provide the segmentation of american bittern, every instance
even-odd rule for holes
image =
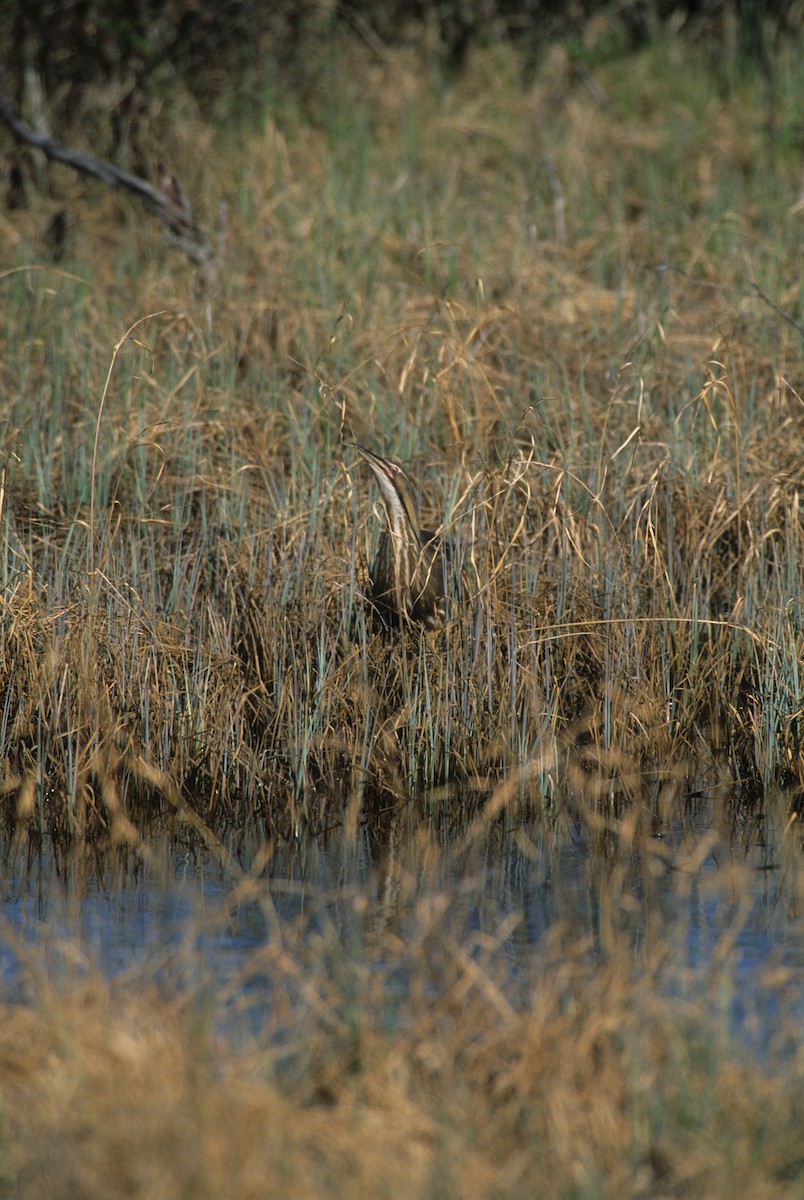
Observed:
[[[379,483],[388,521],[371,568],[371,598],[384,624],[393,626],[417,621],[434,630],[444,615],[443,565],[436,534],[420,529],[411,482],[400,466],[379,456],[353,442],[355,448],[371,467]]]

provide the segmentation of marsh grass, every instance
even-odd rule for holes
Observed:
[[[748,795],[781,781],[795,811],[801,787],[802,369],[799,178],[791,142],[801,63],[779,55],[772,141],[760,120],[765,95],[749,77],[727,100],[673,40],[596,72],[605,99],[583,86],[559,48],[525,89],[510,50],[479,51],[460,78],[437,86],[407,50],[380,59],[349,41],[325,70],[328,87],[268,105],[262,125],[203,127],[184,96],[181,123],[158,119],[178,172],[203,204],[230,201],[230,251],[215,294],[200,296],[190,270],[125,201],[51,171],[73,216],[69,262],[47,266],[38,250],[49,204],[38,200],[3,231],[18,266],[4,272],[2,533],[1,748],[10,820],[39,831],[133,842],[155,804],[216,840],[235,829],[270,837],[365,820],[449,784],[463,797],[493,795],[492,812],[551,814],[567,804],[607,815],[637,800],[654,818],[669,794],[682,804],[686,776],[726,778]],[[420,483],[423,521],[449,537],[462,582],[442,632],[377,638],[366,610],[367,569],[381,526],[374,490],[344,443],[355,439],[404,460]]]
[[[21,970],[0,1003],[0,1196],[379,1197],[798,1197],[802,1184],[800,980],[794,953],[767,963],[768,1008],[741,977],[736,941],[750,920],[757,871],[779,888],[778,915],[801,907],[803,346],[801,290],[800,57],[780,51],[771,88],[748,73],[730,83],[687,43],[669,38],[625,59],[602,51],[601,17],[584,31],[583,57],[553,47],[527,84],[511,48],[483,47],[449,80],[409,48],[370,48],[359,37],[330,43],[301,72],[307,86],[205,121],[185,93],[149,97],[131,137],[156,173],[168,161],[206,221],[227,201],[230,239],[215,290],[205,293],[190,268],[131,203],[48,167],[49,196],[30,188],[28,208],[5,215],[0,283],[0,732],[3,890],[29,896],[46,848],[74,900],[165,871],[166,845],[194,854],[199,840],[236,882],[221,912],[205,912],[202,933],[229,929],[242,905],[259,911],[266,938],[228,978],[205,979],[194,938],[110,980],[76,938],[32,946],[4,927]],[[454,569],[443,630],[377,637],[365,596],[382,518],[373,481],[346,444],[356,440],[404,462],[419,486],[422,523],[450,539]],[[369,886],[317,897],[309,879],[296,917],[280,918],[281,850],[303,855],[343,826],[345,848],[371,837],[379,847]],[[535,945],[514,901],[497,911],[478,883],[507,837],[550,869],[557,918]],[[661,892],[668,874],[691,893],[723,888],[730,914],[691,963],[703,927],[668,929]],[[591,928],[560,854],[584,844]],[[61,209],[70,213],[58,257],[47,231]],[[446,845],[460,869],[439,875]],[[83,142],[64,115],[61,140]]]

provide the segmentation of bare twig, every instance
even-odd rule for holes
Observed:
[[[771,308],[780,317],[800,334],[804,337],[804,326],[784,310],[761,289],[756,282],[752,281],[750,290],[737,289],[715,282],[696,278],[680,267],[673,264],[643,264],[643,269],[659,272],[672,272],[681,276],[696,286],[743,297],[755,295]]]
[[[587,66],[581,62],[574,63],[574,69],[578,77],[600,108],[608,108],[610,103],[608,96],[605,91],[593,76]]]
[[[218,237],[215,246],[207,230],[193,215],[191,207],[177,180],[173,177],[165,181],[164,190],[157,188],[142,178],[122,171],[111,164],[79,150],[60,144],[46,134],[35,131],[19,117],[7,96],[0,92],[0,115],[18,140],[43,152],[48,159],[60,162],[80,172],[115,187],[121,187],[138,197],[166,226],[169,239],[203,270],[208,277],[213,277],[222,239]]]
[[[553,155],[549,148],[545,148],[543,155],[543,163],[550,185],[553,197],[553,209],[556,241],[560,244],[564,244],[566,240],[565,209],[565,199],[557,167]]]

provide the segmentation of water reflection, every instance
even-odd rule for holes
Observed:
[[[612,947],[628,942],[635,966],[659,946],[668,947],[668,988],[704,987],[711,968],[730,964],[732,1016],[749,1036],[769,1036],[781,1007],[803,1011],[804,937],[798,916],[801,886],[795,853],[786,855],[769,821],[760,836],[748,842],[717,833],[705,812],[698,823],[626,848],[604,838],[591,839],[583,824],[567,821],[555,828],[493,829],[486,838],[470,845],[403,817],[380,828],[275,848],[259,869],[237,884],[195,847],[176,848],[164,856],[81,869],[44,843],[34,851],[6,845],[3,858],[0,985],[6,998],[25,998],[27,955],[52,949],[65,972],[85,961],[109,974],[147,974],[167,988],[199,987],[228,992],[238,1013],[250,1004],[250,1023],[259,1020],[272,992],[272,971],[265,947],[337,945],[372,969],[381,967],[436,923],[479,954],[491,951],[506,967],[510,1003],[526,995],[542,965],[544,944],[563,938],[588,963],[602,962]],[[407,982],[397,974],[393,985],[403,991]]]

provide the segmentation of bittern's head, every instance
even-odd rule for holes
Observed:
[[[404,526],[419,541],[418,519],[413,490],[410,480],[400,466],[375,454],[357,443],[351,443],[354,447],[371,467],[380,486],[390,529],[397,535],[403,534]]]

